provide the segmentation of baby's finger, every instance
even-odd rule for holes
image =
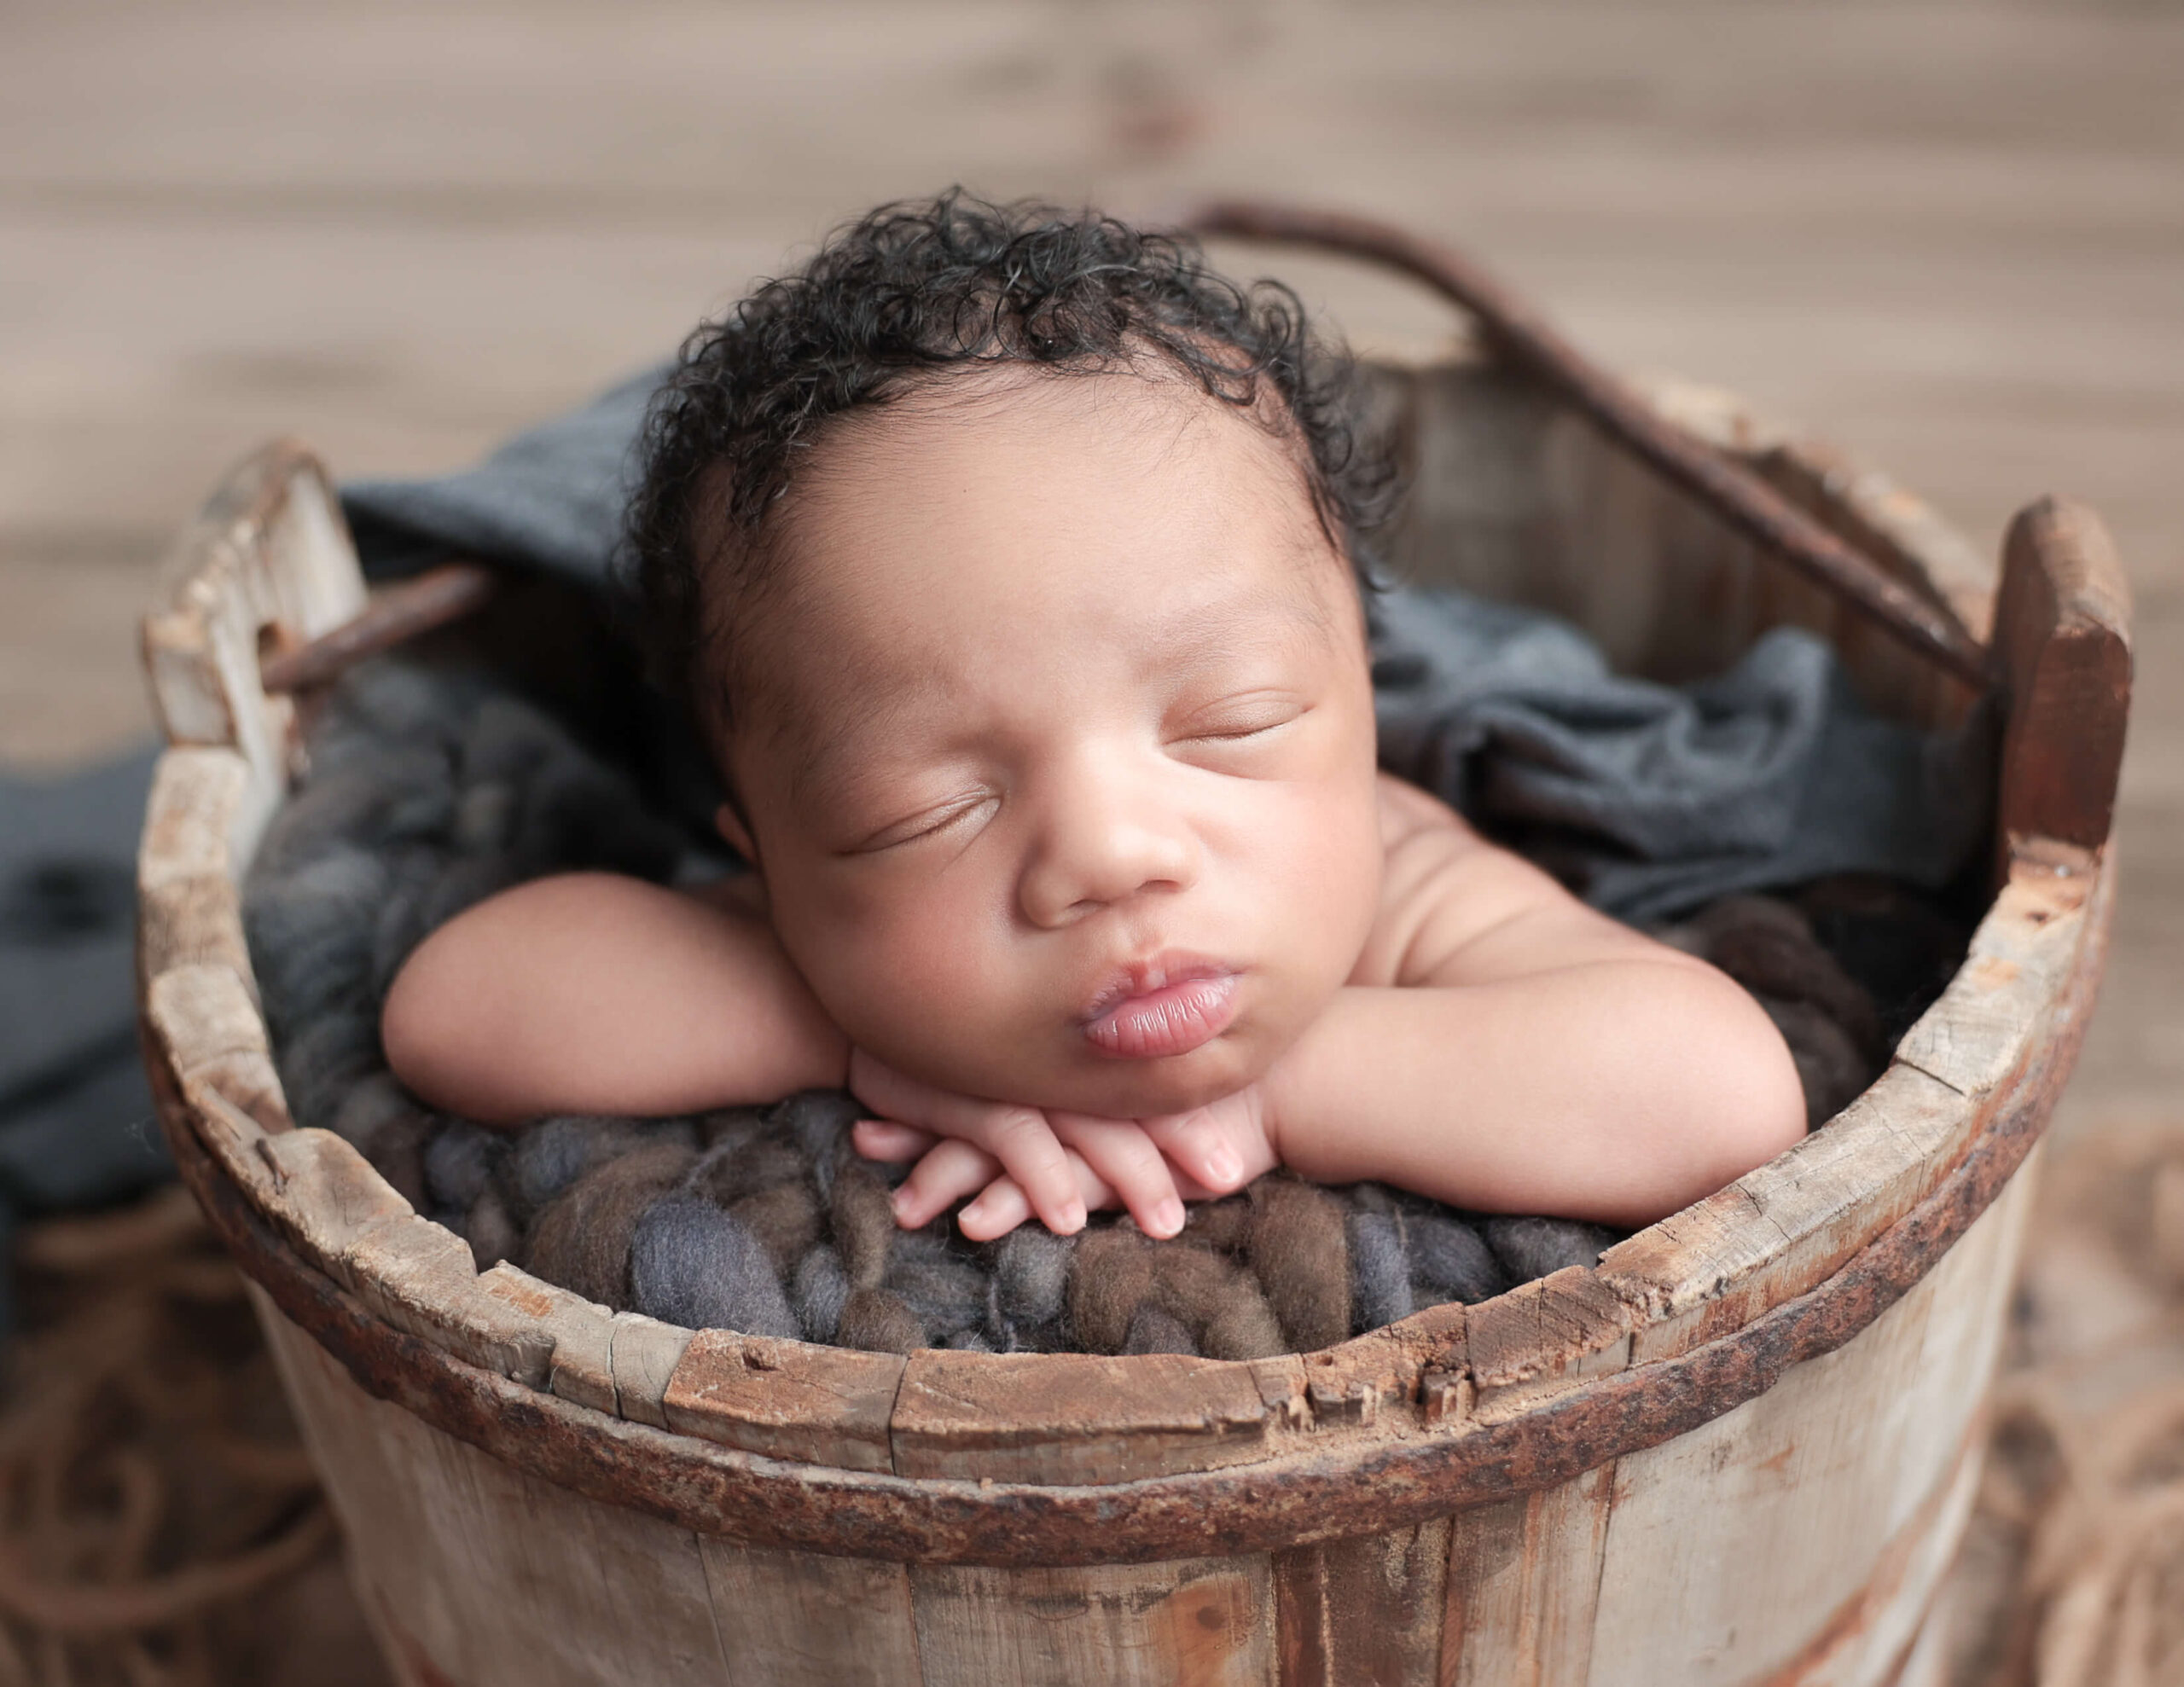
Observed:
[[[849,1069],[850,1089],[862,1102],[892,1122],[921,1128],[940,1136],[972,1141],[995,1156],[1029,1196],[1040,1218],[1057,1233],[1072,1233],[1083,1226],[1086,1211],[1075,1190],[1063,1150],[1039,1109],[985,1100],[940,1089],[903,1074],[859,1049],[852,1049]]]
[[[966,1205],[958,1216],[959,1229],[967,1240],[991,1241],[1036,1217],[1027,1197],[1014,1179],[1003,1174],[987,1185],[977,1198]],[[1115,1191],[1074,1152],[1070,1157],[1081,1195],[1089,1209],[1100,1209],[1119,1204]]]
[[[1069,1155],[1039,1109],[997,1104],[970,1104],[985,1108],[984,1116],[965,1119],[961,1134],[994,1156],[1022,1190],[1043,1222],[1057,1234],[1071,1234],[1083,1228],[1089,1210],[1079,1191]]]
[[[973,1144],[956,1139],[944,1139],[925,1154],[892,1197],[897,1223],[903,1228],[918,1228],[928,1223],[957,1201],[987,1186],[1002,1171],[998,1162]]]
[[[866,1158],[894,1163],[918,1157],[941,1139],[933,1133],[913,1126],[880,1120],[862,1120],[853,1126],[852,1139],[857,1152]]]
[[[1141,1122],[1146,1135],[1172,1165],[1206,1190],[1223,1194],[1237,1188],[1246,1180],[1246,1167],[1209,1109],[1201,1108],[1182,1114],[1147,1118]]]
[[[1035,1217],[1029,1199],[1015,1180],[1003,1174],[987,1184],[979,1196],[962,1209],[957,1217],[958,1228],[967,1239],[983,1242],[996,1239]]]
[[[1184,1226],[1184,1209],[1166,1159],[1145,1129],[1134,1121],[1105,1119],[1086,1115],[1060,1113],[1052,1116],[1058,1135],[1114,1191],[1140,1226],[1147,1235],[1162,1238],[1176,1235]]]

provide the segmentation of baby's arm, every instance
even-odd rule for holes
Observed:
[[[749,878],[699,896],[616,876],[587,872],[535,880],[485,901],[432,933],[398,973],[383,1011],[382,1035],[390,1066],[406,1085],[430,1103],[482,1122],[514,1123],[546,1113],[584,1112],[658,1116],[778,1098],[803,1088],[843,1083],[848,1046],[778,946]]]
[[[1058,1139],[1037,1110],[932,1091],[860,1056],[861,1065],[773,936],[756,878],[743,878],[695,896],[601,873],[536,880],[482,902],[433,933],[398,972],[382,1015],[382,1039],[394,1073],[426,1100],[476,1121],[513,1124],[549,1112],[658,1116],[775,1099],[800,1089],[856,1083],[867,1104],[959,1131],[976,1128],[982,1139],[1002,1145],[1044,1199],[1040,1211],[1061,1231],[1081,1226],[1084,1209],[1122,1199],[1161,1234],[1181,1226],[1160,1217],[1177,1189],[1161,1153],[1134,1123],[1054,1115]],[[1210,1133],[1180,1129],[1162,1139],[1194,1197],[1211,1191],[1187,1175],[1221,1146]],[[921,1225],[957,1197],[927,1199],[946,1157],[897,1202],[906,1224]],[[998,1235],[1025,1215],[1007,1207],[988,1216]],[[1247,1174],[1239,1159],[1222,1186],[1232,1186]]]
[[[1388,859],[1390,911],[1361,970],[1391,983],[1346,988],[1269,1073],[1267,1105],[1279,1158],[1304,1176],[1328,1183],[1375,1179],[1478,1209],[1548,1213],[1629,1226],[1650,1222],[1722,1186],[1797,1141],[1806,1128],[1799,1080],[1782,1039],[1757,1003],[1724,975],[1587,908],[1536,867],[1482,841],[1440,803],[1400,786]]]

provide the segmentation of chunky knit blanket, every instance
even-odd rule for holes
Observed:
[[[858,1104],[838,1091],[670,1120],[555,1116],[508,1133],[427,1110],[386,1070],[376,1027],[386,985],[422,936],[484,895],[545,872],[599,867],[671,881],[718,867],[561,721],[476,669],[445,670],[383,659],[355,671],[328,699],[312,731],[310,774],[270,826],[245,888],[245,924],[293,1115],[346,1137],[415,1207],[467,1238],[481,1268],[504,1259],[604,1305],[670,1321],[887,1351],[917,1348],[1256,1356],[1322,1347],[1437,1303],[1475,1301],[1565,1266],[1594,1261],[1612,1232],[1554,1218],[1475,1215],[1373,1184],[1323,1190],[1277,1172],[1235,1197],[1196,1207],[1182,1235],[1160,1242],[1107,1215],[1066,1239],[1030,1225],[990,1245],[966,1243],[946,1217],[915,1233],[896,1228],[886,1195],[899,1171],[861,1160],[847,1145]],[[1792,901],[1741,895],[1718,901],[1663,936],[1725,966],[1767,1004],[1797,1052],[1815,1122],[1828,1117],[1872,1079],[1895,1035],[1951,972],[1965,934],[1923,901],[1870,878],[1816,883]]]

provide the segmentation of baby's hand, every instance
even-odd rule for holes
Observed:
[[[979,1193],[958,1217],[962,1233],[973,1241],[993,1239],[1034,1215],[1060,1235],[1080,1230],[1090,1209],[1123,1204],[1148,1235],[1170,1236],[1183,1226],[1183,1201],[1227,1193],[1272,1167],[1275,1158],[1257,1085],[1190,1113],[1125,1121],[994,1102],[945,1092],[902,1074],[860,1050],[851,1051],[850,1089],[885,1119],[858,1123],[855,1145],[868,1157],[892,1161],[922,1157],[894,1198],[897,1222],[909,1228],[922,1226],[963,1196]]]

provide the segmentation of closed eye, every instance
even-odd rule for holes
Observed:
[[[1176,741],[1185,743],[1240,743],[1271,735],[1310,712],[1310,704],[1299,705],[1292,697],[1269,697],[1234,700],[1217,710],[1207,711],[1188,722]]]
[[[967,793],[889,826],[855,844],[841,853],[847,855],[875,854],[931,838],[957,826],[959,823],[985,810],[996,800],[991,792],[984,791]]]

